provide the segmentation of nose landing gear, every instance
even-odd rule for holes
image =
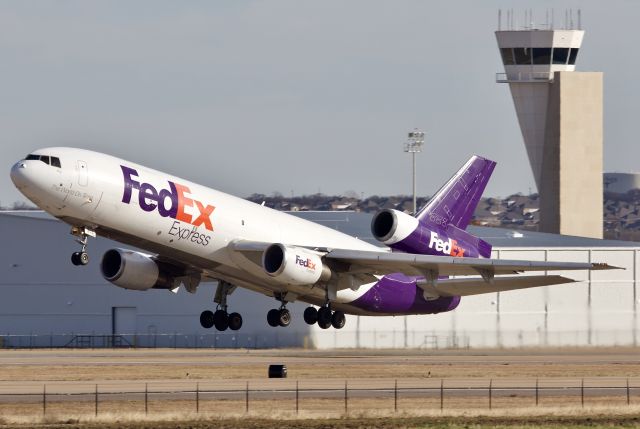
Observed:
[[[82,247],[80,252],[73,252],[71,256],[71,260],[73,264],[77,266],[81,265],[83,266],[89,264],[89,256],[86,250],[88,238],[90,236],[96,238],[96,233],[92,230],[85,227],[72,227],[71,234],[78,237],[76,240]]]

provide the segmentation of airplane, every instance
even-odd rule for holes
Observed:
[[[71,226],[71,231],[81,247],[71,255],[72,264],[82,266],[89,262],[87,247],[89,237],[105,237],[142,250],[116,248],[105,251],[99,267],[104,278],[116,286],[131,290],[167,289],[176,292],[180,286],[193,294],[201,282],[218,281],[214,297],[215,311],[205,309],[200,316],[201,327],[237,330],[242,327],[242,315],[230,311],[228,298],[238,286],[275,298],[281,305],[268,311],[267,322],[272,327],[287,327],[291,322],[291,314],[287,307],[288,302],[301,301],[311,305],[304,310],[304,322],[324,329],[345,327],[346,314],[376,316],[431,314],[455,310],[463,296],[574,282],[569,278],[558,275],[517,275],[526,271],[589,270],[612,269],[608,264],[490,259],[492,245],[465,230],[497,163],[478,156],[472,156],[415,216],[393,209],[383,209],[374,215],[371,225],[373,236],[386,246],[377,246],[327,227],[109,155],[76,148],[52,147],[34,151],[13,165],[10,175],[15,186],[38,207]]]

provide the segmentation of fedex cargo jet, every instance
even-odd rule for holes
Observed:
[[[292,319],[286,303],[300,301],[311,304],[304,312],[305,323],[340,329],[345,325],[345,314],[377,316],[431,314],[455,310],[462,296],[565,283],[574,281],[558,275],[517,275],[525,271],[608,269],[606,264],[503,260],[490,259],[491,245],[465,231],[495,165],[493,161],[474,156],[457,172],[415,216],[389,209],[378,212],[372,220],[372,234],[387,247],[378,247],[332,229],[130,162],[100,153],[72,148],[55,147],[35,151],[16,163],[11,170],[11,178],[16,187],[36,205],[69,225],[81,248],[70,257],[74,265],[86,265],[89,261],[87,250],[88,237],[103,236],[140,249],[145,252],[116,248],[103,254],[100,268],[105,279],[119,287],[133,290],[164,289],[176,291],[181,285],[192,294],[202,281],[216,281],[215,311],[207,310],[200,315],[200,324],[206,328],[239,330],[242,325],[242,315],[230,311],[229,296],[238,286],[275,298],[280,305],[267,313],[267,323],[272,326],[288,326]]]

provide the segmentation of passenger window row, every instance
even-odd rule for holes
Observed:
[[[553,64],[568,65],[575,65],[575,63],[579,49],[577,48],[500,48],[501,54],[504,65],[548,65]]]
[[[44,155],[38,155],[30,154],[24,159],[27,160],[39,160],[43,162],[48,165],[55,166],[53,167],[61,168],[61,163],[59,158],[57,157],[52,157]]]

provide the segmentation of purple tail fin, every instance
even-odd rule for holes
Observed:
[[[424,208],[420,210],[416,217],[420,221],[426,224],[435,224],[443,226],[450,224],[461,229],[465,229],[469,223],[496,164],[495,162],[478,156],[473,156],[431,199]]]

